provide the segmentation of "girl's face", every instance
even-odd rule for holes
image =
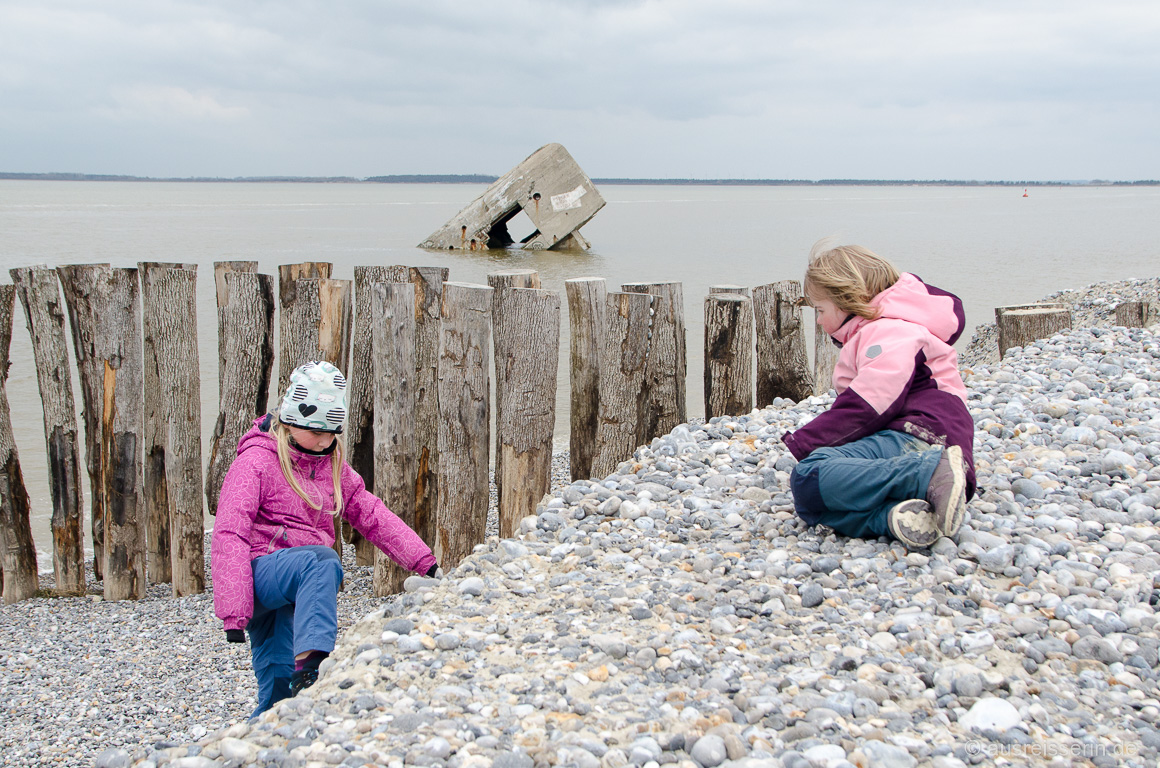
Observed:
[[[307,451],[322,451],[328,449],[335,439],[335,434],[330,432],[309,430],[289,425],[286,425],[294,444]]]
[[[848,314],[838,308],[828,296],[820,295],[810,292],[809,297],[810,303],[815,310],[817,322],[828,335],[832,336],[842,325]]]

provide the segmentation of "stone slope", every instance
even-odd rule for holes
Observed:
[[[349,629],[316,685],[248,725],[240,724],[186,746],[105,753],[103,765],[414,765],[453,768],[599,767],[776,768],[990,764],[1001,757],[1016,765],[1152,765],[1160,754],[1160,649],[1153,579],[1160,567],[1160,341],[1150,331],[1088,328],[1035,343],[996,366],[976,365],[968,377],[980,490],[957,542],[941,538],[929,552],[908,552],[895,542],[842,539],[824,528],[807,529],[793,514],[787,479],[794,463],[777,438],[827,407],[823,397],[678,429],[644,448],[603,482],[576,482],[551,498],[513,541],[490,540],[441,581],[412,578],[407,594]]]

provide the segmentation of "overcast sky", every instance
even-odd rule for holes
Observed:
[[[410,173],[503,173],[545,142],[562,142],[592,177],[1130,180],[1160,178],[1160,4],[1153,0],[986,0],[951,2],[720,0],[518,0],[386,2],[382,0],[0,0],[0,171],[106,173],[156,176],[371,175]]]

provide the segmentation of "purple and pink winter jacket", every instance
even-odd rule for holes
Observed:
[[[798,461],[820,447],[844,445],[884,429],[909,433],[933,445],[960,445],[967,465],[968,498],[973,496],[976,484],[973,460],[974,423],[966,407],[966,390],[957,368],[957,353],[952,346],[965,328],[965,315],[959,297],[928,285],[912,274],[904,273],[896,283],[873,298],[869,304],[881,310],[875,321],[852,315],[832,336],[842,349],[831,380],[838,396],[830,409],[782,439]]]
[[[290,451],[300,486],[312,498],[322,500],[322,510],[312,509],[290,486],[282,472],[277,455],[275,438],[268,432],[272,417],[259,418],[239,442],[238,453],[224,480],[211,543],[211,566],[213,575],[215,611],[227,630],[245,628],[254,611],[252,560],[282,548],[310,545],[332,546],[335,540],[334,495],[331,456]],[[344,464],[341,479],[344,519],[404,569],[424,574],[437,563],[433,553],[417,534],[387,508],[381,500],[366,490],[364,481],[348,464]]]

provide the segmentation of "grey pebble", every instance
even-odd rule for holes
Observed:
[[[824,599],[824,591],[822,587],[814,582],[810,582],[802,587],[799,591],[802,606],[806,608],[811,608],[820,605]]]

